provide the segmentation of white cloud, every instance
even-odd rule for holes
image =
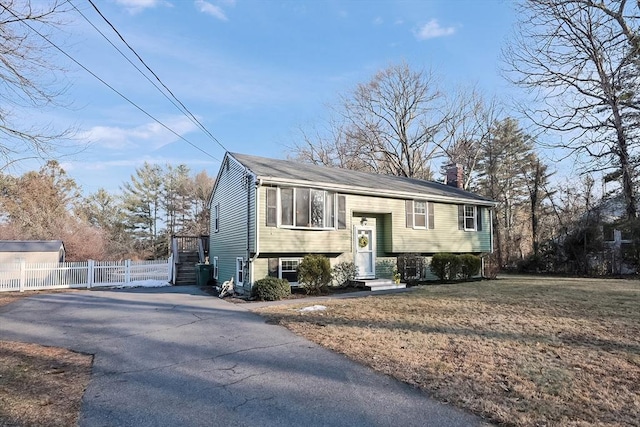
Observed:
[[[160,124],[156,122],[151,122],[132,128],[127,128],[107,126],[96,126],[78,135],[77,138],[81,140],[86,141],[104,148],[115,150],[127,148],[131,149],[141,147],[147,150],[155,150],[173,142],[180,138]],[[193,131],[197,128],[188,118],[181,116],[162,121],[165,125],[181,136]]]
[[[202,0],[196,0],[195,3],[196,6],[200,12],[210,15],[218,19],[223,21],[227,21],[228,19],[224,12],[220,7],[206,1]]]
[[[165,4],[164,0],[116,0],[116,3],[120,5],[125,7],[130,13],[137,13],[145,9],[153,8],[161,4]]]
[[[417,39],[424,40],[434,38],[447,36],[451,35],[455,33],[456,29],[455,27],[442,27],[436,19],[432,19],[421,27],[414,33]]]
[[[383,24],[383,20],[382,17],[378,17],[380,16],[376,17],[373,21],[374,26],[375,25],[379,25]]]

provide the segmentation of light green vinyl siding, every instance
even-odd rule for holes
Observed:
[[[393,216],[393,252],[398,253],[410,252],[419,253],[436,253],[440,252],[463,253],[469,253],[490,252],[491,246],[489,209],[482,207],[482,231],[466,231],[458,229],[458,205],[454,204],[434,203],[434,212],[435,228],[430,230],[406,228],[405,217]]]
[[[266,212],[266,188],[260,187],[259,226],[260,253],[353,253],[352,234],[353,226],[359,223],[360,219],[367,216],[369,225],[376,223],[377,256],[410,252],[426,253],[449,252],[458,253],[477,252],[487,252],[491,250],[489,209],[483,208],[482,218],[483,224],[482,231],[470,231],[458,230],[458,209],[456,204],[434,203],[435,229],[415,229],[406,227],[405,200],[370,196],[346,194],[347,228],[342,230],[307,230],[272,227],[267,227],[264,219]]]
[[[261,253],[339,253],[351,251],[351,225],[349,201],[349,197],[346,198],[347,219],[347,228],[342,230],[298,229],[279,227],[266,227],[266,187],[259,187],[259,193],[259,248]]]
[[[210,230],[210,258],[217,256],[219,265],[219,282],[223,282],[236,277],[236,257],[242,257],[246,262],[247,258],[247,243],[249,238],[252,247],[255,233],[255,221],[253,213],[249,213],[253,206],[255,198],[254,193],[254,183],[250,176],[245,176],[245,169],[233,161],[226,159],[221,168],[211,200],[210,208],[212,212]],[[213,208],[218,203],[220,208],[219,232],[214,232],[214,225]],[[250,278],[245,271],[245,287]]]

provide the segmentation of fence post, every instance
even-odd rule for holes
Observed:
[[[125,260],[125,284],[131,283],[130,282],[130,274],[131,260],[127,259],[129,260]]]
[[[94,276],[94,265],[95,261],[90,259],[89,261],[88,259],[87,276],[87,289],[91,289],[93,284]]]
[[[20,272],[19,289],[20,293],[25,291],[26,273],[26,265],[25,260],[21,260],[20,263]]]
[[[173,254],[171,254],[168,260],[168,276],[167,281],[170,282],[172,281],[173,273]]]

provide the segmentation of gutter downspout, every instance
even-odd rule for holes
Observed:
[[[247,238],[246,255],[245,262],[247,263],[247,267],[249,267],[250,253],[250,246],[251,242],[250,238],[251,214],[250,200],[250,196],[249,175],[248,170],[245,166],[243,178],[243,183],[246,187],[247,195],[247,217],[246,221],[247,227]],[[249,275],[245,273],[244,264],[243,267],[243,295],[245,290],[246,282],[251,279],[245,276]],[[245,271],[248,273],[249,268]]]
[[[256,194],[255,195],[255,252],[254,256],[250,260],[250,278],[252,284],[254,280],[254,263],[260,254],[259,245],[259,189],[262,185],[262,181],[259,177],[255,183]]]

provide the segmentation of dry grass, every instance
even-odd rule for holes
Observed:
[[[77,421],[81,400],[90,378],[93,356],[81,354],[64,349],[14,342],[0,341],[0,426],[20,427],[25,426],[40,426],[47,427],[75,425]],[[23,297],[33,295],[35,293],[6,293],[0,293],[0,307]]]
[[[326,301],[327,311],[301,314],[290,306],[278,306],[260,310],[269,318],[322,345],[422,389],[439,399],[467,409],[500,423],[523,426],[640,425],[640,282],[626,280],[564,279],[522,277],[462,284],[426,286],[409,293],[359,299]]]

